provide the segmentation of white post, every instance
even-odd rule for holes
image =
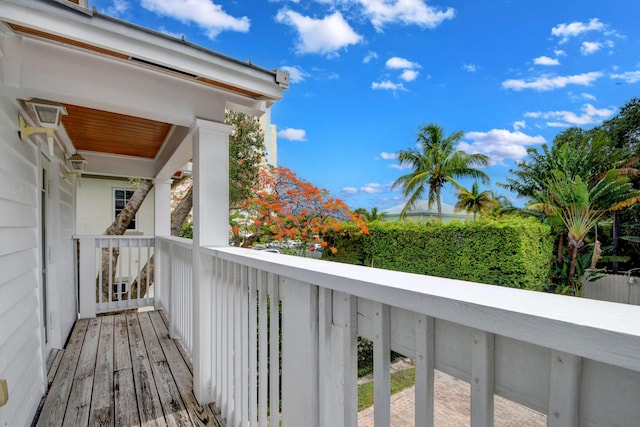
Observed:
[[[472,330],[471,367],[471,427],[489,427],[493,426],[494,413],[494,400],[495,364],[494,359],[495,349],[494,345],[495,339],[494,335],[486,331]]]
[[[97,275],[96,266],[96,248],[95,239],[91,238],[79,238],[80,250],[80,260],[79,277],[80,291],[79,300],[80,318],[92,318],[96,317],[96,294],[97,290],[96,279]]]
[[[344,426],[357,427],[357,298],[345,293],[331,290],[324,288],[319,289],[319,358],[319,425],[323,427]]]
[[[282,319],[283,328],[282,333],[282,399],[283,427],[295,427],[299,426],[318,427],[318,402],[319,398],[318,377],[318,287],[286,278],[282,291],[283,310]]]
[[[435,318],[428,316],[416,314],[415,326],[416,344],[415,367],[415,425],[419,426],[430,427],[434,427],[434,388],[435,348]]]
[[[390,426],[391,413],[390,412],[390,355],[391,347],[390,326],[391,322],[390,313],[390,306],[382,303],[376,303],[373,320],[374,350],[374,423],[376,427],[381,426],[383,427]]]
[[[170,208],[171,196],[171,180],[162,180],[156,179],[154,182],[154,236],[171,236]],[[168,309],[170,316],[173,310],[171,306],[171,290],[170,275],[164,278],[162,274],[166,270],[161,263],[166,260],[156,254],[160,253],[158,240],[156,240],[154,252],[154,263],[156,267],[154,269],[154,305],[156,309]]]
[[[554,350],[551,353],[551,363],[549,387],[549,404],[547,418],[549,427],[574,427],[578,426],[579,413],[579,402],[581,378],[582,359],[578,356]]]
[[[211,262],[202,263],[199,248],[205,246],[227,246],[229,238],[228,190],[229,186],[228,139],[232,126],[200,119],[196,119],[192,127],[193,159],[193,241],[194,245],[193,268],[193,338],[194,394],[199,403],[203,405],[214,401],[212,382],[212,346],[213,332],[211,327],[213,310],[212,291],[211,285],[214,273]]]

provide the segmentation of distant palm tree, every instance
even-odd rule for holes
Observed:
[[[387,212],[380,212],[377,207],[373,207],[370,212],[366,210],[368,209],[363,208],[359,208],[354,211],[361,216],[366,223],[383,220],[387,216]]]
[[[442,213],[441,190],[445,183],[450,182],[457,186],[456,178],[466,177],[479,178],[485,183],[490,179],[486,174],[474,167],[488,165],[488,156],[481,154],[469,154],[460,150],[455,150],[455,145],[462,139],[463,131],[456,132],[446,137],[443,128],[435,124],[430,124],[421,128],[417,136],[417,142],[420,149],[411,149],[401,150],[398,154],[398,158],[401,164],[409,165],[413,170],[394,181],[393,187],[401,187],[407,202],[401,212],[400,219],[404,218],[407,212],[421,197],[428,187],[428,197],[429,207],[433,206],[434,200],[437,204],[438,218],[442,220]]]
[[[474,182],[470,191],[462,186],[458,187],[458,201],[455,207],[456,212],[464,210],[468,213],[473,213],[474,221],[476,218],[477,214],[486,212],[498,206],[499,202],[495,197],[492,191],[488,190],[481,192],[479,190],[478,183]]]

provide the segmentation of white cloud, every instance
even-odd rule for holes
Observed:
[[[534,59],[534,64],[538,65],[553,66],[561,64],[557,58],[551,58],[547,56],[541,56]]]
[[[406,90],[404,86],[400,83],[395,83],[389,80],[385,80],[381,82],[372,82],[372,89],[392,90],[394,91],[399,90],[404,91]]]
[[[557,56],[555,57],[566,56],[566,52],[564,50],[558,49],[556,50],[554,50],[554,54]]]
[[[114,0],[112,5],[105,9],[105,14],[116,17],[121,17],[130,7],[130,3],[125,0]]]
[[[421,68],[420,64],[410,61],[404,58],[398,57],[392,57],[387,60],[385,64],[387,68],[394,69],[410,69]]]
[[[281,9],[276,16],[276,21],[294,27],[300,36],[296,46],[297,52],[302,54],[307,53],[316,53],[324,55],[337,55],[338,51],[350,45],[360,43],[363,37],[355,32],[345,20],[340,12],[336,12],[321,19],[316,19],[305,16],[293,11],[285,9]]]
[[[368,63],[373,60],[378,58],[378,54],[374,51],[369,51],[367,55],[363,58],[363,63]]]
[[[584,92],[581,94],[582,98],[590,100],[596,100],[596,97],[594,95]]]
[[[525,89],[531,89],[539,91],[546,91],[563,88],[570,84],[577,85],[588,86],[604,74],[600,72],[591,72],[582,74],[567,76],[559,76],[549,77],[545,76],[530,80],[513,79],[504,81],[501,86],[506,89],[512,89],[518,91]]]
[[[455,15],[455,11],[452,7],[444,10],[428,6],[424,0],[357,0],[363,7],[366,15],[368,15],[373,25],[379,32],[385,24],[396,23],[401,23],[407,25],[413,24],[429,28],[434,28],[441,24],[445,20],[452,19]]]
[[[385,160],[394,160],[398,158],[398,154],[396,153],[394,153],[382,152],[380,155],[381,158]]]
[[[506,159],[517,160],[521,160],[527,156],[527,146],[541,144],[547,141],[541,136],[531,136],[519,131],[511,131],[503,129],[493,129],[487,132],[467,132],[464,137],[472,142],[461,142],[457,148],[470,153],[479,153],[487,155],[490,159],[491,164],[502,164]]]
[[[183,35],[183,34],[172,32],[167,29],[163,26],[162,26],[158,28],[158,31],[162,33],[171,37],[177,38],[181,38]]]
[[[352,195],[359,194],[375,194],[384,192],[390,190],[392,184],[383,184],[373,182],[375,183],[368,183],[364,185],[359,188],[353,187],[344,187],[341,191],[344,193]]]
[[[213,39],[222,31],[227,30],[242,32],[249,32],[250,20],[245,16],[240,18],[236,18],[226,13],[221,6],[209,0],[141,0],[142,7],[157,14],[179,20],[184,23],[194,23],[203,29],[208,38]]]
[[[407,82],[410,82],[414,80],[418,77],[419,73],[418,71],[413,70],[409,69],[405,69],[400,76],[400,80],[401,79]]]
[[[360,191],[367,194],[372,194],[384,192],[387,187],[385,185],[377,183],[369,183],[364,185],[364,186],[360,188]]]
[[[640,81],[640,70],[636,71],[632,71],[616,74],[612,74],[611,73],[610,78],[615,79],[620,79],[626,82],[627,83],[635,83]]]
[[[358,189],[354,187],[345,187],[341,190],[343,193],[350,194],[356,194],[358,193]]]
[[[401,170],[410,169],[411,167],[410,165],[404,164],[390,164],[388,167],[388,168]]]
[[[471,73],[475,73],[477,70],[477,68],[475,64],[464,64],[462,68],[463,70]]]
[[[529,112],[525,113],[525,117],[548,119],[553,121],[546,122],[547,126],[556,127],[582,126],[596,124],[612,116],[616,110],[615,108],[596,108],[591,104],[588,103],[583,105],[581,114],[576,114],[575,112],[569,111]]]
[[[588,55],[596,52],[602,48],[602,43],[598,42],[588,42],[586,41],[582,43],[580,50],[582,55]]]
[[[521,129],[526,128],[526,123],[523,119],[522,121],[517,121],[513,123],[513,127],[515,131],[519,131]]]
[[[302,68],[295,66],[284,66],[280,68],[290,74],[290,79],[292,83],[295,83],[303,81],[308,77],[309,77],[309,73],[305,72]]]
[[[306,141],[306,131],[302,129],[286,128],[287,129],[279,130],[277,134],[278,138],[294,141],[302,141],[302,142]]]
[[[568,39],[590,31],[602,31],[605,29],[605,25],[596,18],[592,18],[588,23],[576,22],[568,23],[570,24],[564,23],[560,24],[552,28],[551,32],[553,36],[561,37],[560,43],[565,43]]]

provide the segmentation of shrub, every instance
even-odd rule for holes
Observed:
[[[337,254],[325,253],[324,258],[336,261],[394,270],[517,288],[541,291],[548,286],[549,263],[552,247],[549,229],[533,219],[515,218],[491,219],[460,223],[454,222],[443,224],[435,222],[378,222],[369,225],[370,235],[364,235],[348,228],[326,238],[330,244],[338,248]]]

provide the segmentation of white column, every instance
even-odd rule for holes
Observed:
[[[197,119],[194,123],[192,132],[193,152],[193,189],[194,245],[199,246],[227,246],[229,242],[229,160],[228,138],[233,126]]]
[[[166,180],[156,179],[154,182],[154,236],[171,236],[171,222],[170,218],[171,214],[171,180]],[[159,254],[154,256],[154,262],[156,267],[153,272],[154,274],[154,305],[156,309],[168,309],[170,317],[174,310],[170,305],[171,278],[170,273],[167,277],[163,277],[162,272],[167,271],[162,264],[164,260],[160,255],[159,244],[156,239],[154,254]]]
[[[214,271],[210,260],[201,263],[199,248],[203,246],[227,246],[229,238],[228,175],[228,138],[233,126],[199,119],[196,119],[192,127],[193,157],[193,238],[194,247],[193,268],[193,347],[194,393],[196,398],[201,405],[214,401],[212,381],[212,341],[213,337],[212,322],[213,309],[212,288]]]

